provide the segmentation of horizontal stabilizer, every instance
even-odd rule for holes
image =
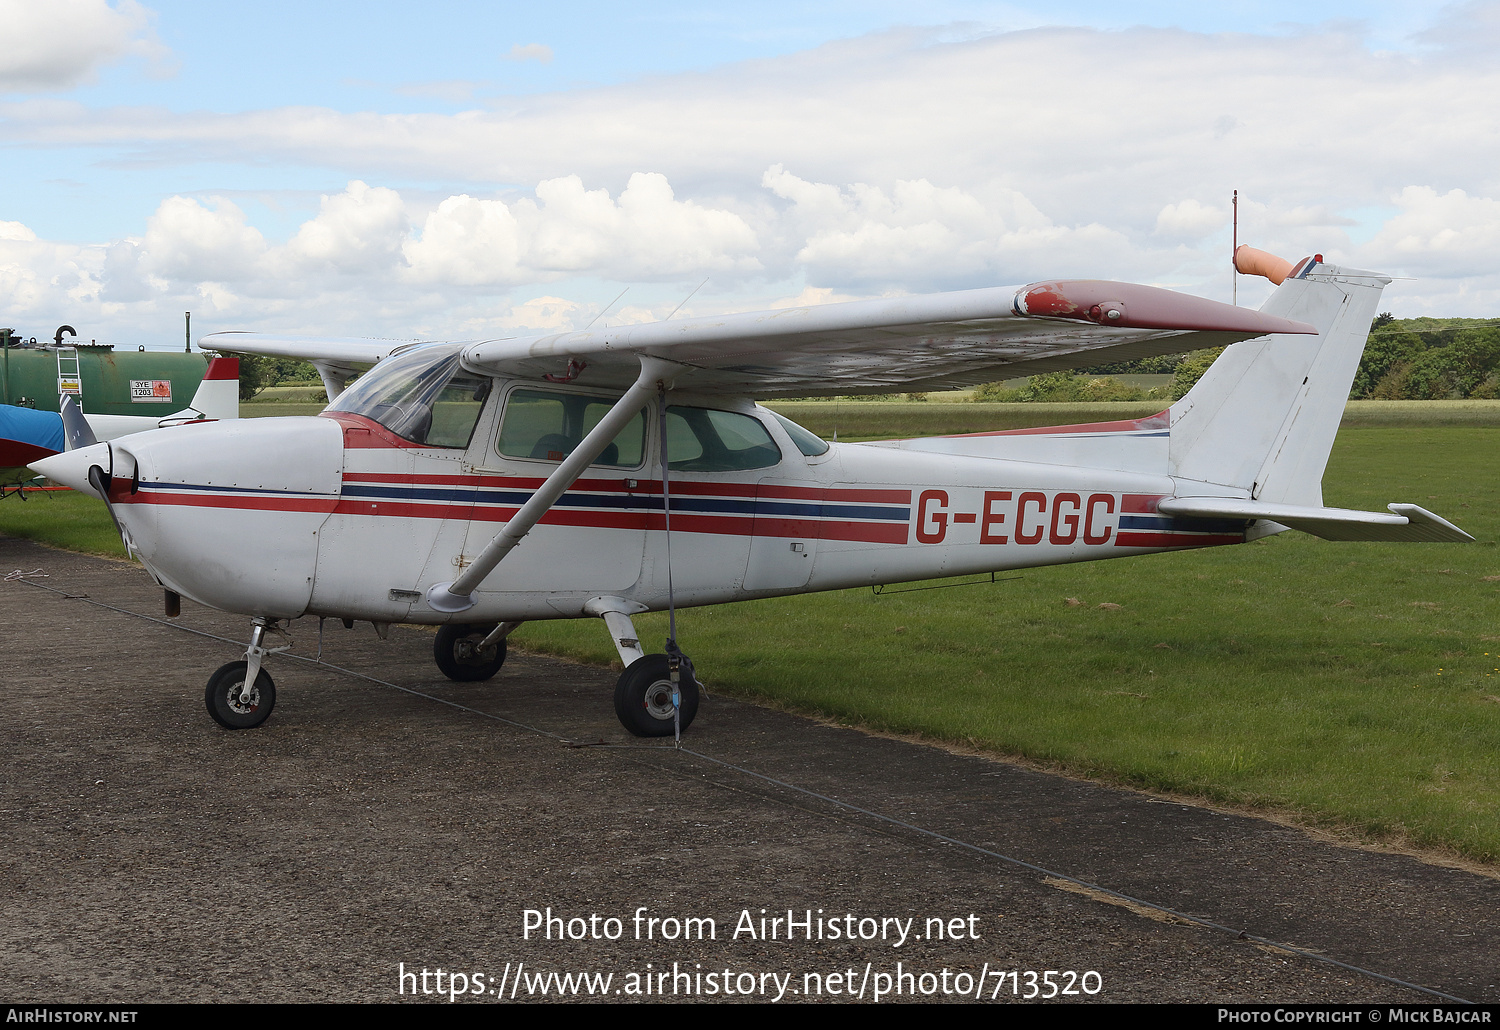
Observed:
[[[1267,520],[1329,540],[1346,541],[1473,542],[1472,536],[1438,516],[1414,504],[1390,504],[1391,514],[1322,507],[1311,507],[1224,497],[1186,497],[1161,500],[1156,508],[1160,513],[1180,517]]]

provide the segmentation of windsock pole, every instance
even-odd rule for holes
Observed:
[[[1237,306],[1237,287],[1238,271],[1235,261],[1235,253],[1238,248],[1237,235],[1238,192],[1236,188],[1233,192],[1232,201],[1232,222],[1233,226],[1232,235],[1231,267],[1232,273],[1232,303]]]

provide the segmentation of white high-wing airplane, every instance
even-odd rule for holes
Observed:
[[[216,334],[199,342],[204,349],[305,357],[318,365],[333,401],[319,417],[250,419],[151,432],[58,454],[32,466],[46,476],[105,498],[128,545],[165,590],[170,614],[181,596],[254,618],[246,659],[220,667],[205,688],[208,712],[229,729],[260,725],[274,706],[274,684],[262,664],[283,621],[306,615],[389,623],[437,624],[436,663],[453,680],[486,680],[502,666],[506,636],[524,620],[601,617],[625,666],[614,695],[620,721],[638,736],[672,735],[692,722],[699,699],[691,665],[669,638],[666,655],[645,655],[630,621],[636,613],[762,597],[1237,543],[1293,528],[1334,540],[1468,541],[1473,537],[1414,504],[1391,504],[1389,514],[1324,508],[1320,480],[1386,277],[1327,265],[1314,256],[1270,276],[1282,284],[1258,312],[1135,284],[1066,281],[474,342],[408,344]],[[752,401],[752,397],[942,389],[1221,344],[1232,344],[1188,395],[1157,416],[1131,421],[865,444],[830,444]],[[351,373],[371,368],[345,391]]]

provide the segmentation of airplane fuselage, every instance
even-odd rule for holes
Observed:
[[[506,403],[540,403],[535,383],[499,383],[490,392],[465,446],[425,447],[362,415],[333,411],[317,417],[242,420],[139,435],[114,444],[111,500],[135,550],[163,586],[216,608],[273,619],[312,615],[386,622],[485,623],[584,616],[589,599],[610,595],[655,611],[668,606],[668,546],[673,599],[681,606],[1021,568],[1244,541],[1245,523],[1178,520],[1155,513],[1155,502],[1174,493],[1168,475],[908,450],[869,444],[832,444],[817,455],[770,411],[745,402],[671,395],[669,412],[707,413],[744,439],[751,418],[769,440],[726,460],[759,467],[702,471],[711,459],[671,460],[669,545],[663,493],[659,407],[648,407],[639,440],[584,473],[514,551],[480,582],[473,607],[457,616],[435,610],[424,601],[429,588],[457,577],[557,466],[561,453],[518,456],[502,425]],[[557,395],[590,398],[588,392],[557,389]]]

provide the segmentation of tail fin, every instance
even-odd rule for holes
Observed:
[[[1310,257],[1299,264],[1260,309],[1265,313],[1310,323],[1319,329],[1319,337],[1273,335],[1230,345],[1192,389],[1170,409],[1169,469],[1172,476],[1240,491],[1257,500],[1321,508],[1321,480],[1383,287],[1391,280],[1377,273],[1337,268]]]
[[[190,403],[191,409],[210,419],[233,419],[239,417],[239,358],[216,356],[210,360],[204,376]]]

